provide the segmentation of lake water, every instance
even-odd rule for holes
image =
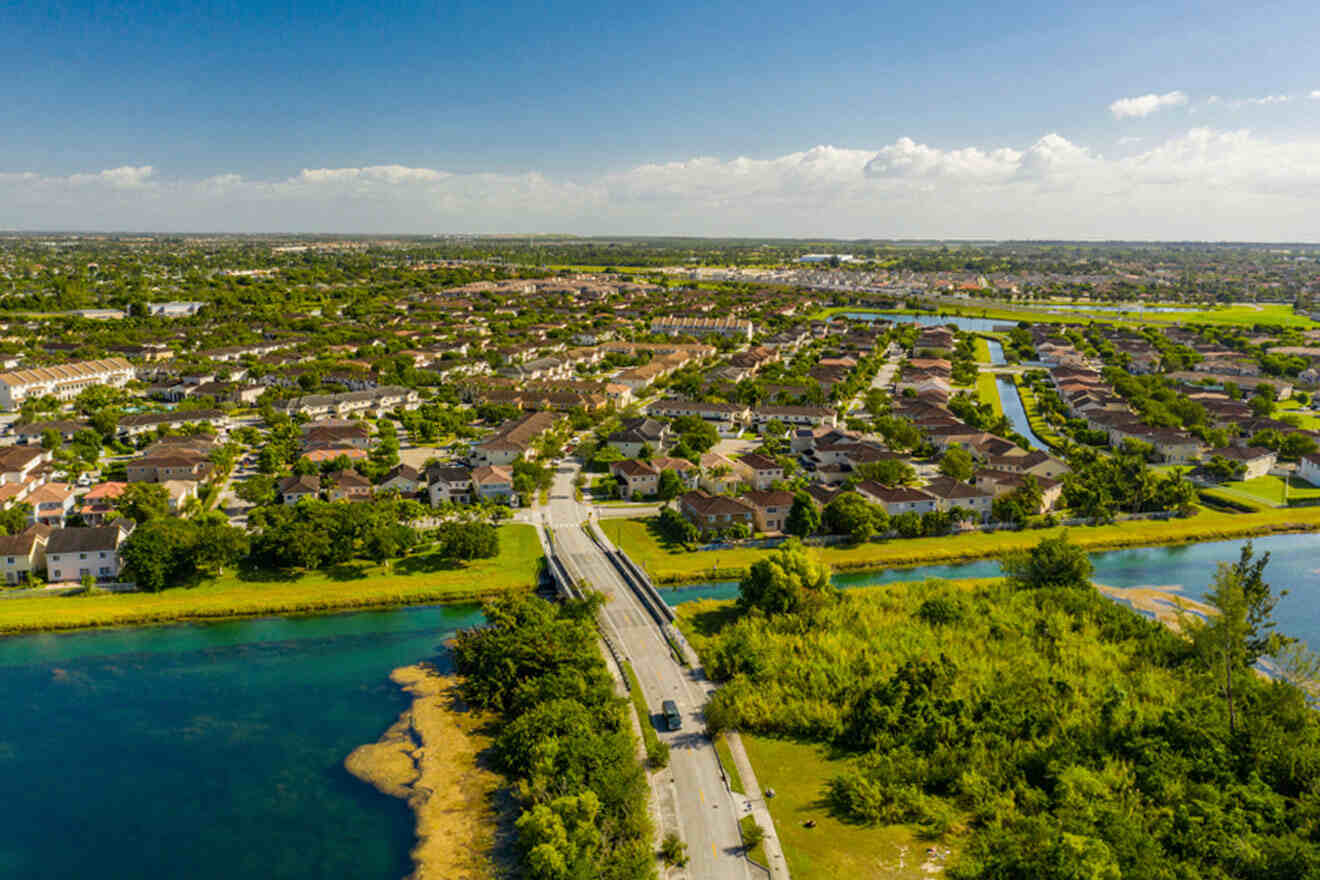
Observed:
[[[411,871],[412,815],[403,801],[389,798],[348,775],[340,763],[355,746],[376,740],[409,701],[388,678],[391,669],[429,658],[448,663],[441,643],[458,629],[481,621],[477,607],[411,608],[392,611],[0,638],[0,705],[6,707],[0,729],[0,877],[140,880],[147,877],[228,880],[235,878],[399,878]]]
[[[917,323],[925,326],[952,325],[964,331],[981,332],[991,332],[997,327],[1014,325],[1015,321],[1008,320],[996,320],[937,314],[914,314],[871,312],[848,312],[841,315],[846,318],[865,321],[886,320],[898,323]]]
[[[388,611],[0,638],[0,697],[6,710],[0,737],[0,877],[116,880],[149,877],[225,878],[400,878],[409,872],[413,820],[405,805],[348,776],[340,762],[355,746],[375,740],[408,703],[387,677],[392,668],[428,659],[448,667],[443,642],[458,629],[481,623],[478,607],[412,607]],[[1096,581],[1117,586],[1172,586],[1199,598],[1219,561],[1235,559],[1242,541],[1096,553]],[[1320,535],[1290,535],[1259,539],[1256,547],[1275,554],[1266,574],[1275,587],[1292,590],[1276,609],[1281,630],[1320,646]],[[996,561],[837,576],[843,587],[928,578],[997,577]],[[670,604],[706,596],[733,597],[736,583],[663,591]]]
[[[1092,554],[1095,582],[1114,587],[1154,587],[1177,590],[1191,598],[1200,599],[1213,578],[1217,561],[1235,562],[1245,541],[1236,540],[1176,546],[1125,549]],[[1320,534],[1294,534],[1257,538],[1254,543],[1258,554],[1269,551],[1272,559],[1264,574],[1276,591],[1289,590],[1274,609],[1279,631],[1301,639],[1320,650]],[[997,560],[979,560],[974,562],[891,569],[878,572],[838,574],[833,581],[844,588],[935,578],[950,579],[1001,577]],[[737,582],[717,582],[662,590],[662,594],[671,606],[697,598],[736,598]]]
[[[1005,357],[1002,345],[998,340],[992,339],[986,340],[989,350],[991,365],[1003,365],[1007,363]]]

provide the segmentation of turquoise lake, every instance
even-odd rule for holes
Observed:
[[[0,699],[6,707],[0,737],[0,876],[19,878],[277,878],[400,878],[411,871],[412,817],[404,802],[380,794],[343,771],[341,761],[355,746],[376,740],[409,701],[387,677],[392,669],[425,659],[448,663],[442,643],[453,631],[481,621],[478,608],[420,608],[395,611],[0,638]]]
[[[352,778],[342,768],[342,759],[357,745],[375,741],[408,702],[387,677],[391,669],[427,659],[447,668],[444,641],[459,629],[481,623],[478,607],[440,607],[0,638],[0,697],[7,710],[0,731],[0,877],[117,878],[366,878],[396,880],[411,870],[412,818],[405,805]],[[1199,598],[1218,561],[1236,558],[1241,541],[1096,553],[1096,581],[1117,586],[1176,586]],[[1275,587],[1292,590],[1275,611],[1282,630],[1320,647],[1320,535],[1291,535],[1259,539],[1256,547],[1274,553],[1267,575]],[[853,586],[934,577],[954,578],[998,575],[996,562],[981,562],[838,576],[842,586]],[[670,602],[737,593],[732,583],[663,591]]]

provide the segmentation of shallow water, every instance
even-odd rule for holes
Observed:
[[[352,747],[375,740],[409,702],[386,676],[397,667],[433,657],[442,667],[449,661],[441,643],[459,628],[480,622],[478,608],[411,608],[389,611],[0,638],[0,700],[6,709],[0,739],[0,877],[109,878],[398,878],[411,869],[412,817],[406,805],[351,778],[340,764]]]

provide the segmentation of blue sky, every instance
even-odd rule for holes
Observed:
[[[794,4],[450,3],[27,3],[4,0],[0,19],[0,226],[183,225],[230,229],[247,222],[323,223],[328,198],[344,231],[462,231],[465,217],[481,230],[731,234],[943,234],[1052,236],[1056,221],[1077,224],[1076,206],[1135,185],[1130,204],[1143,212],[1142,237],[1180,237],[1189,229],[1236,238],[1270,220],[1269,236],[1320,238],[1320,218],[1304,203],[1277,204],[1294,183],[1305,189],[1320,181],[1320,169],[1305,159],[1320,135],[1320,15],[1313,4],[1168,4],[1071,8],[1053,3]],[[1050,140],[1050,197],[1032,200],[1022,190],[1042,139],[1050,135],[1086,153],[1089,165],[1069,164],[1065,183],[1082,190],[1071,207],[1059,197],[1058,143]],[[310,170],[380,168],[417,170],[369,175],[367,184],[330,193],[271,191]],[[914,185],[896,189],[893,164],[868,159],[905,140],[954,159],[920,165],[925,202]],[[805,194],[784,180],[783,160],[826,144],[842,150],[827,182],[816,167]],[[660,182],[638,168],[703,159],[771,163],[761,168],[680,168]],[[1023,153],[998,172],[950,167],[969,151]],[[1185,216],[1226,181],[1245,190],[1208,219]],[[1164,95],[1145,115],[1115,114],[1115,100]],[[1097,238],[1112,235],[1122,212],[1116,204],[1094,216]],[[1051,211],[1034,227],[1019,215],[1030,205]],[[1178,178],[1176,198],[1150,189],[1171,175]],[[752,207],[743,203],[769,185],[780,196]],[[746,174],[750,189],[729,191],[729,174]],[[951,198],[970,203],[962,214],[937,209]],[[79,193],[52,199],[50,188],[77,184]],[[101,171],[150,168],[100,180]],[[1182,169],[1201,166],[1201,177],[1189,182]]]

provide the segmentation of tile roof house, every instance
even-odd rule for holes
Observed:
[[[70,527],[52,531],[46,545],[46,563],[49,581],[53,583],[79,581],[87,574],[99,581],[115,580],[121,572],[121,562],[117,550],[126,535],[119,525],[95,527]]]
[[[711,495],[701,490],[694,490],[683,495],[678,499],[680,511],[700,528],[704,530],[719,531],[741,523],[751,529],[755,526],[755,508],[750,504],[730,496],[720,495]]]
[[[1241,464],[1246,468],[1241,480],[1251,480],[1266,476],[1277,462],[1277,454],[1271,450],[1259,447],[1241,447],[1231,446],[1207,451],[1202,456],[1202,461],[1212,461],[1216,456]]]
[[[128,484],[124,482],[108,481],[93,486],[84,494],[76,511],[85,524],[94,526],[102,524],[107,514],[116,509],[115,503]]]
[[[638,459],[629,459],[611,463],[609,469],[610,474],[620,480],[625,498],[657,494],[660,471],[648,462]]]
[[[388,491],[397,491],[400,495],[409,496],[416,494],[424,485],[423,476],[416,468],[404,463],[392,467],[387,473],[377,489]]]
[[[472,470],[472,484],[477,495],[484,499],[493,500],[508,503],[514,498],[513,475],[511,468],[500,466],[480,466]]]
[[[509,465],[521,459],[537,437],[552,427],[560,417],[551,411],[540,411],[506,423],[493,434],[473,446],[470,459],[473,466],[492,465]]]
[[[904,513],[911,512],[922,514],[939,510],[939,499],[934,495],[922,489],[902,486],[894,487],[884,486],[874,481],[865,481],[856,485],[856,491],[867,499],[883,506],[891,517]]]
[[[334,472],[328,475],[329,487],[327,491],[327,496],[330,501],[350,500],[368,500],[372,495],[374,490],[370,481],[355,470],[346,469]]]
[[[742,456],[741,463],[752,472],[749,482],[756,490],[768,490],[773,483],[784,480],[784,468],[774,459],[761,453],[751,452]]]
[[[58,528],[63,525],[66,518],[72,512],[76,493],[73,485],[68,483],[50,482],[31,491],[25,500],[32,506],[32,522],[39,523]]]
[[[669,438],[670,430],[668,425],[650,418],[641,417],[623,420],[620,430],[610,434],[607,440],[609,446],[615,449],[629,459],[638,456],[644,447],[649,447],[653,452],[663,450]]]
[[[751,490],[740,496],[740,500],[752,506],[756,531],[767,532],[780,532],[784,530],[785,521],[794,501],[793,493],[781,490]]]
[[[468,504],[474,499],[473,490],[472,471],[465,467],[446,465],[434,465],[427,470],[428,491],[431,505],[437,506],[443,503]]]
[[[279,480],[278,489],[283,504],[294,505],[304,498],[318,498],[321,487],[321,478],[317,475],[295,475]]]
[[[22,584],[30,580],[32,571],[41,571],[46,565],[45,551],[51,529],[42,525],[32,525],[14,536],[0,536],[0,571],[3,571],[3,583],[11,585]]]

